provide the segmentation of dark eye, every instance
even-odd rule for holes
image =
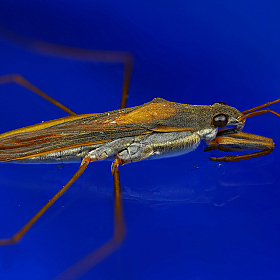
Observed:
[[[215,116],[214,115],[213,122],[214,126],[218,127],[222,127],[226,126],[228,122],[228,118],[227,115],[223,114],[219,114]]]
[[[216,104],[227,105],[226,103],[222,101],[217,101],[219,102],[216,102],[212,105]]]

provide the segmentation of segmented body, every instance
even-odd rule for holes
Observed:
[[[128,108],[97,114],[87,114],[67,117],[12,131],[0,135],[0,161],[11,161],[25,163],[42,163],[73,162],[81,161],[86,155],[93,161],[113,158],[117,156],[124,163],[151,158],[171,157],[192,151],[198,146],[201,140],[209,141],[215,138],[218,130],[211,122],[216,110],[222,111],[232,109],[234,116],[232,122],[236,122],[236,117],[240,116],[240,112],[235,108],[219,104],[214,106],[192,105],[169,102],[163,99],[157,98],[150,102],[136,107]]]

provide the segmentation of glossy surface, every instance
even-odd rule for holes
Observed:
[[[202,1],[191,3],[184,1],[125,1],[92,3],[68,1],[9,1],[0,2],[0,23],[26,35],[56,43],[89,48],[132,51],[135,55],[135,65],[131,84],[128,106],[143,104],[156,97],[187,104],[211,104],[221,100],[241,111],[279,98],[280,72],[279,1],[233,1],[229,3]],[[215,163],[208,160],[209,153],[203,153],[203,146],[183,157],[133,163],[119,169],[125,198],[124,205],[128,236],[120,250],[93,269],[81,279],[201,279],[279,279],[280,273],[279,215],[280,211],[279,176],[279,119],[271,113],[248,119],[243,131],[273,138],[276,145],[272,154],[243,162]],[[2,279],[50,279],[107,240],[112,234],[113,183],[109,162],[92,163],[77,182],[40,220],[18,245],[0,248],[1,272]],[[119,105],[122,79],[122,67],[118,65],[72,61],[33,53],[0,40],[0,74],[19,73],[52,96],[78,113],[94,113],[117,109]],[[0,203],[1,237],[7,237],[24,224],[73,174],[78,168],[77,164],[61,166],[0,164]],[[65,116],[63,112],[16,85],[1,86],[1,132]],[[280,107],[277,103],[273,108],[279,113]],[[210,155],[220,156],[225,154],[214,152]]]

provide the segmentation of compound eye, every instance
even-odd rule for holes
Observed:
[[[227,105],[226,103],[222,101],[217,101],[219,102],[216,102],[212,105],[216,104]]]
[[[226,126],[228,122],[228,118],[227,115],[223,114],[219,114],[215,116],[214,115],[213,122],[214,126],[217,127],[222,127]]]

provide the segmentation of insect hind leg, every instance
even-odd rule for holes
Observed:
[[[63,58],[80,60],[81,61],[101,62],[112,63],[122,63],[124,66],[123,87],[120,108],[125,108],[128,95],[128,91],[130,83],[134,62],[134,57],[131,53],[122,51],[106,51],[86,49],[60,45],[37,40],[29,37],[24,36],[5,27],[0,25],[0,35],[8,41],[40,53],[57,56]],[[24,79],[24,86],[22,83],[18,83],[46,99],[71,115],[75,115],[77,114],[60,103],[50,97],[32,85]],[[8,75],[9,77],[14,76],[12,75]],[[12,82],[18,82],[14,80]]]
[[[0,84],[13,83],[15,83],[23,87],[27,88],[27,89],[43,98],[72,116],[77,115],[77,113],[76,113],[56,100],[51,97],[35,86],[19,74],[9,74],[0,77]]]
[[[0,246],[5,245],[10,245],[19,241],[24,235],[33,225],[52,205],[59,197],[63,195],[66,191],[80,176],[85,170],[90,162],[90,159],[86,157],[82,162],[79,168],[76,172],[71,178],[54,196],[36,213],[20,230],[15,233],[12,237],[4,239],[0,239]]]

